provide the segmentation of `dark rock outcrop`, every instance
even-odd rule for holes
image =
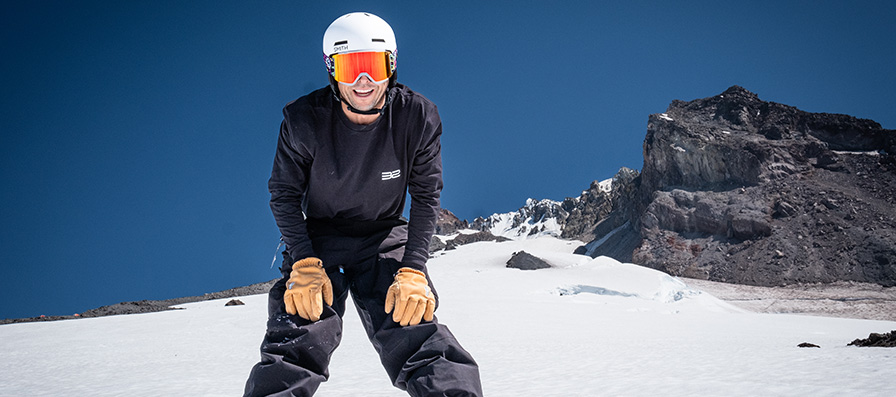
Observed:
[[[449,235],[457,232],[460,230],[469,228],[467,221],[461,220],[449,210],[442,208],[439,211],[435,229],[435,234],[440,235]]]
[[[495,236],[488,232],[475,232],[477,233],[465,234],[459,234],[454,238],[447,241],[445,249],[450,250],[457,248],[458,246],[476,242],[489,241],[493,241],[500,242],[509,241],[509,239],[501,236]]]
[[[857,339],[849,343],[847,346],[872,347],[896,347],[896,330],[883,334],[871,333],[868,338],[862,339]]]
[[[595,182],[577,199],[565,199],[563,205],[570,213],[561,237],[592,242],[580,248],[575,252],[595,257],[602,255],[612,257],[622,262],[632,262],[632,251],[640,244],[641,239],[633,219],[637,219],[639,213],[643,210],[639,198],[640,175],[638,171],[623,167],[614,175],[609,191],[600,190]]]
[[[644,209],[638,218],[628,220],[639,227],[641,242],[632,255],[632,262],[683,276],[752,285],[769,286],[802,283],[845,281],[871,282],[886,286],[896,285],[896,179],[894,131],[883,129],[878,123],[845,115],[804,112],[790,106],[759,100],[756,95],[736,85],[718,96],[686,102],[674,101],[665,113],[650,116],[644,146],[644,165],[640,178],[640,202]]]
[[[519,251],[512,254],[511,258],[507,261],[506,266],[508,268],[514,268],[522,270],[536,270],[549,268],[553,267],[551,265],[542,259],[523,251]]]
[[[438,235],[434,235],[431,239],[429,247],[429,253],[431,254],[443,250],[447,248],[447,244],[440,239]]]
[[[226,303],[225,302],[225,306],[238,306],[245,305],[245,303],[238,299],[232,299]]]
[[[622,167],[613,178],[609,189],[603,190],[596,181],[577,198],[568,198],[562,202],[562,206],[569,214],[562,234],[562,238],[577,239],[589,242],[597,236],[602,236],[623,225],[638,212],[638,179],[640,175],[638,171]]]

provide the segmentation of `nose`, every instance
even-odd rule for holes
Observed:
[[[364,87],[364,89],[371,87],[369,86],[374,86],[379,85],[366,73],[364,73],[359,75],[356,79],[354,83],[350,84],[351,86],[356,87]]]

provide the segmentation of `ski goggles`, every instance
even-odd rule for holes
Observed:
[[[375,83],[379,84],[386,81],[392,76],[395,69],[395,57],[393,53],[388,51],[379,51],[375,52],[356,52],[336,54],[326,57],[326,64],[331,75],[337,82],[348,85],[355,85],[362,75],[366,75]]]

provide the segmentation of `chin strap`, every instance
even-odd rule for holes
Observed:
[[[348,109],[352,112],[357,114],[368,115],[382,114],[386,108],[391,102],[393,97],[391,88],[388,88],[385,94],[385,101],[382,108],[376,108],[364,111],[357,109],[352,106],[347,102],[344,103]],[[334,93],[334,97],[338,102],[343,102],[338,94]]]

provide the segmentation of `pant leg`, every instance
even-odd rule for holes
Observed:
[[[266,333],[261,346],[261,361],[254,366],[245,387],[244,396],[311,396],[329,376],[328,367],[332,354],[341,342],[345,302],[347,291],[345,277],[337,271],[329,274],[334,291],[334,306],[325,305],[320,321],[311,322],[298,316],[286,313],[283,298],[288,277],[279,280],[271,289],[269,295],[269,316]],[[292,263],[287,256],[285,263]]]
[[[389,250],[378,255],[353,269],[356,273],[351,275],[351,294],[368,335],[394,385],[399,389],[406,390],[413,396],[482,396],[478,366],[473,358],[460,344],[448,328],[436,319],[413,326],[402,327],[392,320],[392,315],[384,312],[386,291],[393,281],[393,275],[401,266],[400,261],[404,248],[389,247],[389,238],[381,246]]]

